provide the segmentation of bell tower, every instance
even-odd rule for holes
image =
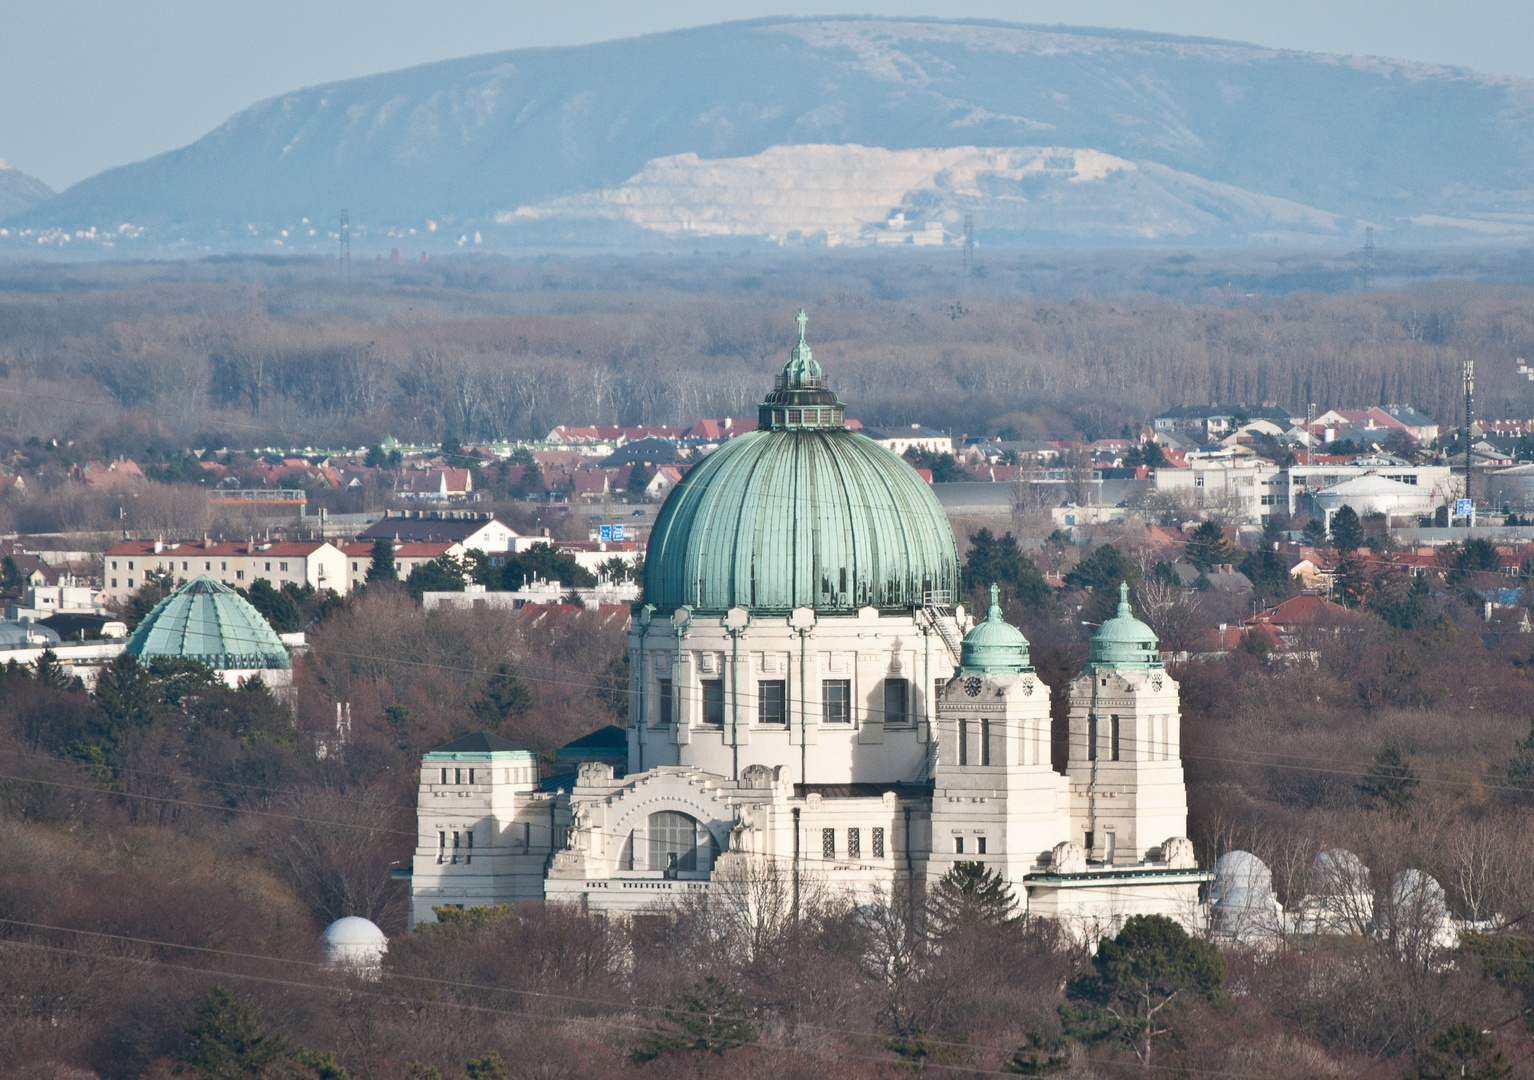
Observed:
[[[931,853],[927,879],[940,878],[954,862],[978,861],[1002,873],[1016,887],[1029,872],[1047,864],[1052,846],[1060,839],[1067,781],[1052,769],[1050,757],[1050,691],[1035,675],[1024,634],[1003,619],[997,586],[992,585],[989,615],[962,639],[960,668],[943,687],[938,700],[938,757],[934,775]]]
[[[1070,791],[1071,839],[1085,847],[1089,863],[1132,864],[1160,857],[1159,851],[1169,839],[1186,836],[1187,806],[1180,752],[1180,716],[1177,684],[1164,671],[1155,633],[1132,614],[1127,583],[1121,583],[1117,613],[1091,638],[1089,663],[1069,689],[1069,748],[1067,773]]]

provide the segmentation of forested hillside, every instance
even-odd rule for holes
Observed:
[[[1221,401],[1327,407],[1409,402],[1447,426],[1459,415],[1461,362],[1476,358],[1481,415],[1529,415],[1534,394],[1513,368],[1516,357],[1534,355],[1534,291],[1520,286],[1406,285],[1367,292],[1307,293],[1228,285],[1233,267],[1181,260],[1105,270],[1131,289],[1183,275],[1178,297],[1075,291],[1097,264],[1077,263],[1066,271],[992,254],[988,277],[962,282],[946,267],[917,260],[771,260],[703,255],[685,259],[361,266],[344,276],[321,264],[200,263],[160,267],[14,268],[0,278],[0,440],[61,437],[124,453],[212,446],[371,445],[387,436],[426,441],[540,437],[557,424],[690,424],[700,417],[749,414],[787,354],[796,307],[807,306],[815,352],[855,416],[872,425],[919,422],[974,434],[1009,425],[1032,437],[1111,436],[1173,404]]]

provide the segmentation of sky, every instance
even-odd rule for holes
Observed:
[[[1487,73],[1534,77],[1534,4],[1527,0],[1052,0],[830,0],[810,4],[777,0],[234,0],[14,0],[5,6],[5,59],[0,67],[0,158],[60,190],[94,173],[185,145],[258,100],[302,87],[478,53],[537,46],[577,44],[738,19],[777,15],[855,14],[984,18],[1024,23],[1114,27],[1229,39],[1271,47],[1388,57],[1467,67]]]

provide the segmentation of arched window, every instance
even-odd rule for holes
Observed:
[[[649,848],[649,870],[673,869],[683,871],[694,871],[698,869],[698,826],[695,819],[685,813],[665,811],[650,815],[648,826]]]

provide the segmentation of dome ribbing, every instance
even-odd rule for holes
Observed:
[[[686,604],[703,613],[721,613],[736,606],[759,612],[785,613],[799,606],[845,615],[867,606],[893,611],[922,605],[930,591],[958,592],[959,554],[947,517],[931,489],[910,465],[867,437],[844,428],[841,402],[825,387],[802,336],[799,343],[762,408],[763,427],[733,439],[698,463],[670,493],[652,530],[645,570],[645,602],[666,613]]]
[[[171,657],[193,659],[219,670],[288,669],[292,663],[284,645],[263,616],[233,590],[203,574],[165,597],[142,621],[127,642],[126,651],[148,659]]]

